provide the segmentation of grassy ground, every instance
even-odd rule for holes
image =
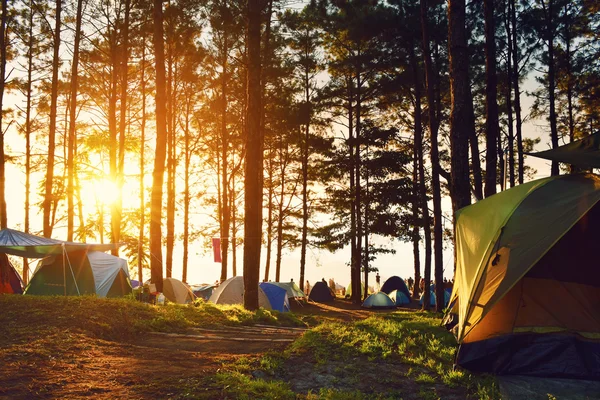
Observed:
[[[456,341],[439,324],[438,316],[417,311],[398,311],[387,313],[370,313],[339,302],[329,306],[307,306],[299,313],[283,314],[261,310],[251,313],[239,307],[220,307],[200,302],[193,306],[151,306],[128,299],[107,299],[63,297],[0,296],[0,360],[0,397],[21,398],[85,398],[91,396],[102,398],[306,399],[463,399],[467,398],[494,399],[500,397],[493,379],[451,370]],[[227,343],[201,342],[196,349],[178,345],[177,339],[169,338],[162,348],[154,341],[143,342],[149,332],[188,332],[193,328],[241,327],[254,324],[263,324],[279,326],[313,327],[288,345],[253,344],[228,354]]]

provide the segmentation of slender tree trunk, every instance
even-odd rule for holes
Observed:
[[[221,161],[222,165],[221,170],[222,188],[221,186],[222,203],[221,252],[221,257],[222,261],[221,268],[221,282],[227,279],[229,237],[230,221],[230,204],[229,193],[228,158],[229,136],[227,125],[227,110],[228,102],[227,97],[228,81],[227,77],[228,63],[228,51],[227,34],[224,32],[224,45],[222,65],[223,69],[221,79],[222,104],[221,117]]]
[[[62,0],[56,0],[54,36],[53,50],[52,73],[50,114],[48,141],[48,149],[44,199],[43,204],[43,235],[48,238],[52,236],[51,211],[53,200],[53,191],[55,148],[56,125],[57,111],[59,61],[61,20]]]
[[[553,0],[548,0],[547,7],[545,7],[546,17],[546,31],[548,51],[548,82],[549,104],[549,118],[551,133],[551,141],[553,150],[559,146],[555,101],[555,78],[554,45],[554,38],[555,34],[553,16]],[[552,161],[551,168],[551,175],[559,175],[559,163],[556,161]],[[545,2],[542,0],[542,4]]]
[[[261,0],[248,0],[247,38],[248,44],[247,95],[245,180],[244,263],[244,308],[251,310],[258,309],[258,286],[260,267],[260,260],[262,229],[263,162],[264,137],[260,124],[263,108],[261,104],[261,34]]]
[[[508,0],[511,22],[513,35],[512,36],[512,55],[513,59],[512,66],[513,72],[512,77],[514,88],[515,125],[517,146],[518,166],[518,184],[524,184],[524,156],[522,132],[522,121],[520,99],[519,76],[519,61],[518,42],[517,40],[518,34],[516,18],[516,7],[515,2]]]
[[[237,257],[236,240],[237,230],[236,209],[237,211],[236,202],[236,174],[232,174],[231,177],[231,215],[231,239],[232,261],[232,275],[237,277]]]
[[[166,49],[167,67],[167,185],[166,236],[166,255],[165,259],[166,271],[166,278],[172,278],[174,241],[175,215],[175,180],[176,158],[176,101],[175,64],[173,61],[173,34],[171,30],[171,24],[167,22],[167,45]]]
[[[3,103],[6,80],[6,74],[7,40],[7,34],[6,30],[7,26],[8,10],[7,0],[2,0],[2,5],[0,25],[0,102],[0,229],[4,229],[7,228],[7,214],[5,194],[5,162],[4,139],[3,117],[4,111],[4,103]]]
[[[310,71],[305,66],[303,79],[304,89],[304,101],[306,106],[307,118],[306,122],[304,126],[303,137],[300,141],[301,144],[302,160],[301,172],[302,176],[302,228],[300,270],[300,289],[304,290],[306,259],[308,240],[308,174],[309,152],[309,143],[311,119],[310,76]],[[304,53],[305,58],[308,59],[309,53],[307,46]]]
[[[276,260],[276,270],[275,281],[280,283],[280,274],[283,246],[283,234],[284,212],[285,214],[284,206],[285,186],[287,182],[285,178],[286,161],[284,159],[285,156],[283,150],[283,142],[280,136],[280,183],[281,189],[279,194],[279,198],[277,222],[277,237]]]
[[[420,77],[420,73],[414,49],[411,45],[410,54],[410,60],[413,72],[413,81],[415,86],[414,123],[413,162],[413,183],[412,187],[413,193],[412,205],[413,223],[413,230],[412,234],[413,244],[414,268],[414,274],[413,297],[419,298],[419,285],[421,277],[420,255],[419,244],[420,240],[419,223],[423,223],[424,219],[421,219],[419,210],[422,208],[423,202],[421,183],[421,165],[420,158],[422,158],[423,147],[422,138],[423,132],[422,125],[421,88]]]
[[[474,136],[474,115],[469,76],[468,39],[465,23],[466,6],[464,0],[449,0],[448,6],[449,34],[448,32],[449,52],[450,87],[451,97],[450,132],[451,158],[451,187],[453,211],[454,217],[458,210],[470,203],[468,145],[469,138]],[[437,295],[438,300],[437,305],[440,310],[443,303],[443,291]],[[456,269],[456,247],[455,245],[454,265]]]
[[[469,138],[469,143],[471,155],[471,162],[474,185],[474,195],[477,200],[480,200],[484,198],[483,193],[483,186],[480,155],[479,147],[479,143],[477,133],[473,129]],[[473,118],[474,120],[474,113]]]
[[[497,177],[497,151],[499,132],[498,110],[497,99],[497,82],[496,59],[495,31],[494,14],[494,0],[484,0],[485,29],[486,77],[486,171],[485,196],[488,197],[496,193]]]
[[[506,72],[507,76],[506,89],[506,95],[505,93],[507,107],[508,127],[508,165],[509,181],[510,187],[515,187],[515,173],[514,140],[513,114],[512,99],[512,73],[511,56],[513,51],[512,47],[512,38],[513,32],[511,32],[509,10],[506,8],[510,8],[510,4],[506,4],[504,21],[505,23],[505,28],[507,36],[507,47],[508,51],[506,63]]]
[[[151,278],[158,290],[162,291],[163,274],[162,267],[162,237],[161,233],[163,180],[164,176],[164,165],[166,156],[167,134],[166,105],[166,87],[163,34],[163,21],[162,0],[154,0],[154,7],[153,11],[154,27],[153,38],[155,53],[156,91],[155,99],[156,109],[156,123],[157,129],[151,200],[150,237]]]
[[[145,77],[146,66],[145,41],[145,36],[142,40],[142,58],[140,67],[141,71],[140,83],[142,99],[141,112],[140,141],[140,222],[138,242],[138,279],[140,286],[143,286],[143,264],[142,260],[143,256],[144,231],[145,227],[145,186],[144,182],[145,172],[145,134],[146,112],[146,84]]]
[[[347,76],[348,101],[347,105],[348,117],[348,131],[349,135],[348,139],[349,153],[350,187],[349,186],[350,194],[351,230],[350,231],[351,255],[351,300],[355,303],[360,302],[360,265],[357,261],[357,232],[356,209],[357,205],[355,196],[351,196],[355,192],[356,170],[354,166],[355,160],[354,154],[355,148],[354,125],[354,111],[353,104],[354,100],[353,85],[353,81],[352,77]]]
[[[76,125],[77,94],[78,90],[78,65],[80,48],[82,16],[83,0],[78,0],[77,5],[76,21],[73,56],[71,72],[70,98],[68,143],[67,166],[68,175],[67,192],[68,207],[67,214],[68,227],[67,238],[68,241],[73,241],[74,225],[74,183],[75,165],[74,165]]]
[[[189,92],[186,101],[184,137],[184,192],[183,241],[182,277],[182,282],[187,282],[188,266],[189,227],[189,220],[190,186],[189,182],[191,158],[190,142],[189,121],[192,110],[191,103],[192,103],[191,94]]]
[[[452,178],[453,208],[454,212],[470,203],[470,196],[468,174],[468,140],[474,130],[472,97],[470,91],[469,64],[467,42],[467,35],[465,23],[465,0],[449,0],[449,41],[451,97],[452,105],[450,121],[451,159]]]
[[[567,106],[568,118],[569,142],[573,142],[575,139],[575,125],[574,118],[573,95],[573,85],[572,62],[571,45],[572,47],[571,31],[572,27],[570,22],[569,7],[569,3],[565,3],[564,7],[565,9],[565,14],[567,22],[564,23],[564,31],[565,53],[567,80]],[[576,172],[576,168],[571,165],[571,172]]]
[[[267,208],[268,206],[267,215],[267,225],[266,232],[267,236],[266,243],[266,259],[264,281],[268,281],[269,277],[271,261],[271,256],[273,236],[273,201],[274,197],[273,182],[273,170],[272,163],[273,165],[272,143],[269,147],[268,166],[267,170],[268,176],[268,184],[267,195],[268,201]]]
[[[421,0],[421,25],[423,37],[423,51],[425,67],[429,118],[430,141],[431,145],[430,156],[432,167],[432,186],[433,198],[434,228],[433,232],[434,236],[434,263],[436,283],[438,288],[444,288],[440,281],[443,281],[443,254],[441,210],[441,192],[439,172],[440,171],[438,141],[438,136],[439,122],[435,113],[434,78],[430,49],[428,10],[427,0]],[[425,281],[423,309],[428,309],[430,304],[430,285],[431,275],[430,268],[425,270]]]
[[[31,150],[31,135],[32,131],[31,122],[32,94],[33,51],[34,40],[33,35],[33,4],[31,0],[29,1],[28,30],[27,72],[26,95],[26,116],[25,129],[26,149],[25,172],[26,177],[25,186],[25,212],[24,229],[25,233],[29,233],[30,225],[30,215],[29,210],[30,206]],[[24,257],[22,275],[24,284],[28,284],[29,270],[29,266],[28,259]]]
[[[119,176],[118,165],[119,132],[117,121],[117,113],[119,74],[119,61],[120,63],[118,40],[118,32],[116,26],[120,21],[110,21],[108,17],[106,23],[108,27],[110,63],[110,85],[108,111],[108,116],[109,138],[110,143],[109,152],[109,165],[110,179],[113,184],[118,187],[118,174]],[[111,226],[111,242],[115,243],[119,241],[120,225],[120,216],[116,200],[110,204]],[[118,255],[118,250],[112,250],[112,255]]]
[[[361,112],[361,84],[361,71],[358,65],[355,69],[357,86],[356,95],[356,116],[355,139],[355,153],[354,151],[355,160],[354,167],[356,171],[355,176],[355,201],[356,205],[355,209],[356,215],[356,252],[357,274],[357,279],[359,287],[356,304],[362,303],[362,292],[360,283],[361,277],[361,268],[363,264],[362,247],[362,237],[363,233],[362,216],[362,202],[361,198],[362,194],[361,183]],[[368,290],[365,287],[365,292]]]
[[[121,76],[120,113],[119,152],[117,184],[118,195],[114,202],[115,208],[115,214],[116,220],[114,226],[116,229],[113,235],[113,243],[120,242],[121,238],[122,199],[125,174],[125,147],[127,120],[127,112],[128,102],[127,104],[128,74],[129,46],[129,28],[130,6],[130,0],[125,0],[125,8],[124,23],[122,29],[122,36],[121,63],[120,68]],[[118,255],[119,251],[117,247],[113,252],[113,255]]]

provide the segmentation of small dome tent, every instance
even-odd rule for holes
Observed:
[[[410,298],[405,295],[401,290],[393,290],[389,295],[389,296],[397,307],[398,306],[406,305],[410,304]]]
[[[322,281],[318,281],[313,287],[309,295],[309,300],[316,302],[321,302],[321,303],[334,301],[334,297],[326,283]]]
[[[165,278],[163,281],[163,293],[166,298],[170,301],[174,303],[181,304],[188,304],[193,302],[196,297],[190,287],[181,281],[177,279],[173,278]]]
[[[244,284],[243,276],[237,276],[228,279],[220,284],[219,287],[215,288],[209,299],[209,301],[215,304],[243,304]],[[259,306],[269,310],[272,309],[271,305],[263,290],[258,286],[258,294]]]
[[[269,301],[273,310],[276,310],[280,312],[286,312],[290,311],[290,306],[286,290],[276,285],[269,283],[264,282],[259,284],[260,288],[263,290]]]
[[[291,281],[292,282],[267,282],[269,283],[277,286],[282,288],[286,290],[287,296],[289,298],[305,298],[307,297],[305,293],[301,290],[300,289],[295,282]]]
[[[389,296],[382,291],[369,295],[365,300],[362,305],[362,307],[366,308],[379,309],[394,308],[395,304]]]
[[[352,294],[352,288],[350,283],[346,289],[345,295],[346,297],[350,297]],[[364,282],[361,282],[361,298],[364,296],[365,292],[365,286]],[[371,287],[369,287],[368,290],[368,294],[374,293]]]
[[[389,295],[392,291],[397,290],[401,291],[406,297],[410,299],[410,293],[408,288],[404,280],[397,276],[392,276],[386,280],[382,287],[381,286],[381,291]]]

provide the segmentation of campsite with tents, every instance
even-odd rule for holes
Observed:
[[[600,0],[48,0],[0,0],[0,399],[442,400],[600,400],[600,108]]]

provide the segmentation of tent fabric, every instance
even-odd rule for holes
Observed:
[[[209,301],[208,300],[212,294],[215,287],[214,285],[204,284],[200,284],[202,285],[192,285],[191,288],[194,294],[197,298],[201,298],[207,301]]]
[[[382,309],[387,308],[394,308],[396,305],[388,295],[381,291],[370,295],[365,299],[361,307],[377,309],[376,308]]]
[[[318,281],[313,286],[309,295],[309,300],[316,302],[330,302],[334,301],[334,296],[332,295],[330,290],[326,283],[322,281]]]
[[[550,177],[520,185],[459,210],[456,221],[457,261],[455,281],[451,302],[459,298],[455,305],[459,318],[458,337],[461,341],[510,288],[586,213],[600,200],[600,178],[590,174],[579,174]]]
[[[405,295],[403,291],[399,290],[393,290],[389,295],[389,296],[392,300],[396,306],[398,306],[410,304],[410,298]]]
[[[166,298],[170,301],[174,303],[181,304],[188,304],[193,302],[196,297],[190,288],[186,284],[179,280],[174,278],[165,278],[163,281],[163,293]]]
[[[126,260],[104,253],[83,251],[81,252],[70,252],[62,255],[46,257],[39,262],[29,284],[25,290],[25,294],[38,295],[90,295],[95,294],[99,297],[114,297],[123,296],[132,292],[128,269]]]
[[[435,307],[437,302],[436,296],[434,290],[430,290],[430,305],[431,307]],[[445,307],[449,304],[450,298],[450,293],[444,290],[444,307]],[[421,294],[419,302],[422,306],[424,299],[424,294]]]
[[[582,168],[600,168],[600,131],[595,133],[584,138],[553,149],[534,153],[527,153],[532,156],[549,160],[567,163]]]
[[[406,285],[405,281],[401,278],[397,276],[392,276],[386,280],[382,287],[381,286],[381,291],[389,295],[391,293],[395,290],[401,291],[406,297],[410,298],[410,293],[408,288]]]
[[[287,293],[288,298],[305,298],[307,297],[305,293],[299,288],[295,282],[291,281],[292,282],[267,282],[269,283],[285,289]]]
[[[23,294],[23,283],[18,273],[8,258],[5,254],[0,254],[0,294]]]
[[[488,198],[459,211],[456,224],[457,238],[457,276],[452,294],[454,303],[452,312],[458,313],[458,338],[460,345],[457,362],[466,368],[501,374],[523,373],[528,375],[588,379],[600,379],[600,270],[596,253],[597,239],[600,235],[600,178],[590,173],[558,176],[528,183],[530,189],[497,228],[490,242],[481,241],[474,246],[476,236],[495,225],[487,223],[498,218],[498,197],[504,193],[509,200],[515,188]],[[481,254],[485,254],[478,265],[466,261],[478,261]]]
[[[213,292],[209,299],[209,301],[215,304],[243,304],[244,281],[242,276],[237,276],[228,279],[220,284]],[[273,309],[268,299],[263,290],[259,286],[258,293],[259,306],[269,310]]]
[[[346,289],[346,296],[351,296],[352,294],[352,287],[351,282]],[[365,286],[364,282],[361,282],[361,297],[364,296],[365,292]],[[371,287],[369,287],[368,290],[368,294],[374,293]]]
[[[67,259],[66,255],[51,256],[41,259],[24,293],[30,295],[66,295],[74,296],[83,295],[91,295],[95,294],[95,284],[93,272],[86,256],[86,252],[70,252]]]
[[[117,249],[122,244],[92,244],[69,242],[36,236],[15,230],[6,228],[0,231],[0,252],[17,256],[29,258],[43,258],[50,255],[59,255],[65,252],[102,251],[101,252]]]
[[[129,279],[129,274],[127,261],[121,258],[108,254],[96,251],[91,251],[86,254],[91,267],[94,278],[96,294],[99,297],[106,297],[113,284],[121,272]]]
[[[263,291],[267,297],[271,305],[273,310],[276,310],[280,312],[290,312],[290,305],[287,294],[286,290],[276,285],[269,283],[264,282],[259,284],[260,287]]]

